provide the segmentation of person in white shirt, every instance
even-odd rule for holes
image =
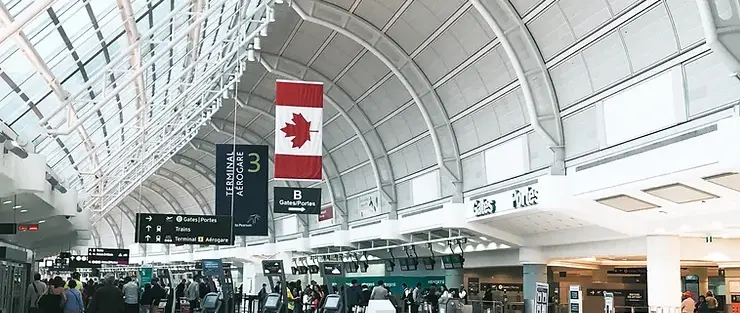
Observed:
[[[46,284],[40,281],[41,277],[40,273],[34,273],[34,282],[30,283],[27,289],[27,293],[26,297],[29,302],[29,312],[34,313],[39,312],[38,307],[38,300],[41,296],[45,294],[47,288]]]
[[[193,313],[197,307],[198,308],[199,302],[198,304],[199,294],[199,284],[198,279],[193,279],[193,281],[189,284],[187,288],[185,297],[189,301],[190,305],[190,309]]]
[[[130,277],[126,277],[124,287],[123,285],[122,290],[124,297],[125,309],[127,313],[139,313],[139,288],[136,282],[131,279]]]

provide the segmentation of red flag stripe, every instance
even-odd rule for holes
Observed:
[[[317,180],[322,180],[322,156],[316,156],[291,155],[281,154],[275,154],[274,159],[275,167],[275,171],[274,175],[275,179],[294,179]]]
[[[323,84],[315,83],[281,81],[277,80],[276,83],[276,105],[283,106],[309,107],[318,108],[323,108]]]

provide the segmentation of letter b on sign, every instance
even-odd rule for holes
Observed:
[[[296,200],[301,200],[302,198],[302,194],[301,190],[293,190],[293,199]]]

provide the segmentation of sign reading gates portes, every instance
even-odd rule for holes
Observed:
[[[234,236],[268,236],[267,216],[268,212],[268,146],[247,145],[217,144],[216,157],[216,179],[215,216],[233,216],[233,230]]]
[[[476,217],[491,215],[498,212],[503,212],[511,210],[534,206],[539,204],[538,192],[536,188],[532,186],[527,186],[529,187],[516,189],[510,192],[504,192],[480,198],[473,200],[473,216]]]
[[[274,187],[274,213],[308,214],[317,215],[321,213],[321,188],[302,188],[280,187]]]

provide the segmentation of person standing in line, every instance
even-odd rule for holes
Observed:
[[[357,307],[360,305],[362,294],[361,296],[362,290],[358,283],[356,279],[351,280],[351,285],[345,289],[347,302],[347,308],[348,312],[357,312],[359,311]]]
[[[370,299],[373,300],[384,300],[388,299],[389,293],[387,289],[385,288],[384,283],[381,279],[373,289],[372,288]]]
[[[113,275],[109,274],[103,279],[103,286],[96,290],[95,295],[90,302],[87,313],[124,313],[124,299],[122,291],[117,286],[117,281]]]
[[[198,300],[199,298],[199,285],[196,279],[198,278],[194,278],[194,279],[189,285],[186,292],[186,298],[189,302],[190,307],[190,311],[193,312],[198,308],[199,304]]]
[[[410,312],[413,313],[418,313],[419,311],[419,306],[421,305],[422,301],[422,293],[421,289],[422,285],[419,281],[416,285],[412,292],[411,298],[412,298],[411,308]]]
[[[27,293],[26,297],[29,302],[29,313],[35,313],[39,312],[38,307],[38,300],[41,296],[45,294],[47,288],[46,284],[41,281],[41,275],[38,273],[34,273],[34,282],[30,283],[27,289]]]
[[[81,313],[84,309],[81,292],[76,288],[77,284],[76,280],[71,280],[68,284],[69,288],[65,291],[66,301],[64,308],[64,313]]]
[[[125,283],[122,289],[123,294],[125,299],[124,301],[126,309],[126,313],[139,313],[139,286],[129,277],[124,278]]]

